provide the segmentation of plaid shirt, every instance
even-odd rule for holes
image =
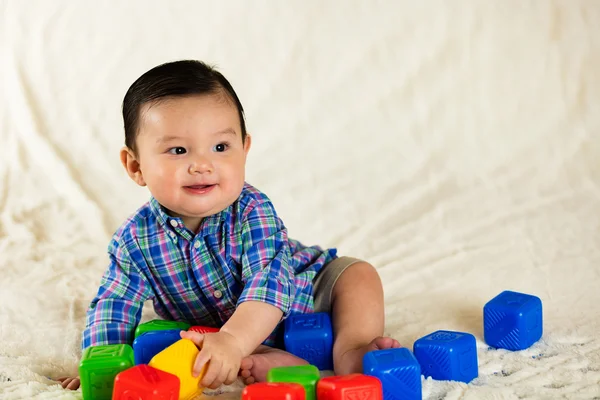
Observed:
[[[135,329],[140,321],[143,303],[151,299],[156,313],[166,320],[185,321],[194,325],[220,327],[232,316],[238,304],[247,301],[261,301],[281,309],[286,317],[292,313],[305,313],[313,311],[312,281],[319,270],[336,257],[336,249],[324,250],[317,246],[307,247],[287,237],[287,231],[267,196],[246,183],[239,198],[229,207],[217,214],[204,218],[196,234],[186,228],[181,219],[169,216],[153,197],[117,230],[108,247],[110,263],[102,278],[100,287],[88,310],[82,345],[83,349],[94,345],[132,343]],[[264,343],[271,346],[275,343],[275,330]]]

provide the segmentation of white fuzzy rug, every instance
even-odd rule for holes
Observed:
[[[0,1],[0,56],[3,79],[0,92],[0,399],[80,399],[81,393],[65,391],[47,378],[76,373],[85,310],[95,291],[106,263],[105,248],[114,229],[148,197],[127,178],[116,156],[123,141],[120,103],[128,86],[141,74],[158,63],[181,58],[198,58],[218,65],[235,87],[247,111],[248,125],[253,137],[247,180],[270,195],[295,239],[339,248],[340,253],[365,258],[378,266],[386,288],[387,332],[407,346],[434,329],[471,331],[478,339],[480,377],[470,384],[424,380],[424,399],[600,399],[600,1],[544,1],[339,1],[243,2],[79,1]],[[538,295],[544,303],[544,338],[529,350],[513,353],[488,349],[482,339],[482,306],[505,288]],[[237,386],[212,399],[239,399]]]

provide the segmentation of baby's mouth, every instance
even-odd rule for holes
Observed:
[[[209,185],[192,185],[186,186],[184,187],[196,190],[200,190],[208,188],[214,186],[213,184]]]
[[[182,187],[187,191],[193,194],[204,194],[209,192],[217,185],[215,184],[211,184],[209,185],[191,185]]]

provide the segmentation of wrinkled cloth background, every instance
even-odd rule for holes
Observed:
[[[236,89],[246,109],[248,126],[254,140],[247,167],[247,180],[270,196],[293,237],[309,244],[338,247],[340,253],[363,258],[377,266],[386,288],[386,331],[411,349],[414,340],[437,329],[468,331],[477,337],[480,377],[470,384],[423,380],[424,399],[600,398],[600,379],[600,1],[353,1],[178,1],[30,1],[0,0],[2,86],[0,99],[0,399],[80,399],[82,393],[64,391],[47,378],[76,373],[85,312],[107,263],[106,248],[111,234],[127,216],[148,199],[148,193],[128,179],[117,158],[123,139],[120,105],[127,88],[139,75],[157,64],[183,58],[201,59],[219,67]],[[505,288],[535,294],[544,301],[544,338],[528,350],[516,353],[490,349],[483,341],[482,306]],[[239,399],[240,384],[219,390],[217,398]],[[146,307],[144,320],[154,317]]]

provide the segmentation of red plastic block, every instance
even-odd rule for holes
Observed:
[[[305,400],[305,391],[302,385],[295,383],[275,383],[264,382],[260,383],[257,383],[247,386],[242,393],[242,400]]]
[[[220,329],[218,328],[202,326],[193,326],[189,328],[188,331],[192,331],[200,333],[215,333],[220,331]]]
[[[383,400],[382,384],[378,378],[361,374],[349,374],[351,375],[326,377],[320,380],[317,385],[317,398],[320,400]]]
[[[155,400],[179,400],[179,395],[180,383],[178,377],[172,374],[157,369],[144,364],[125,370],[115,377],[115,381],[112,400],[130,400],[134,399]]]

